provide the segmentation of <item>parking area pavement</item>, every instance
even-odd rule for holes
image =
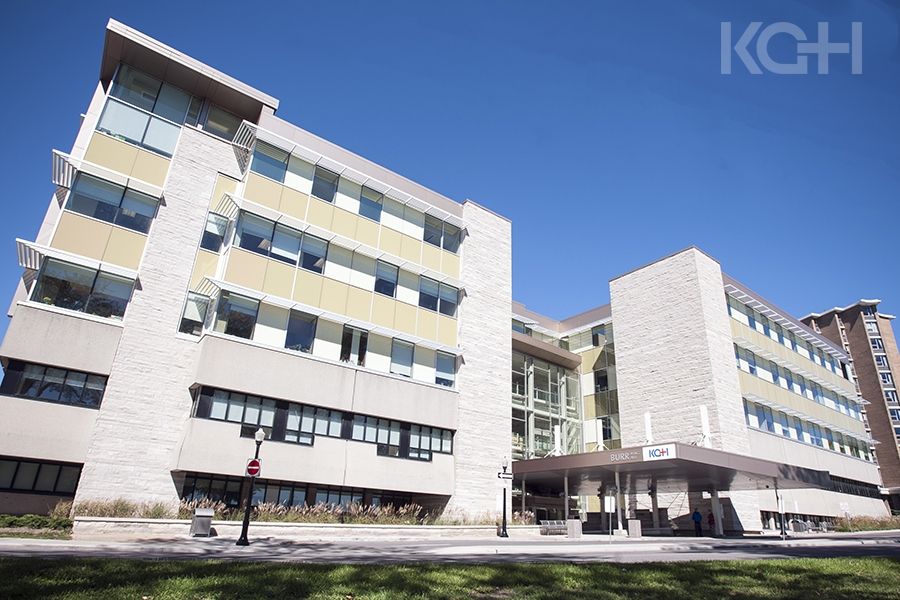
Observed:
[[[48,558],[87,557],[191,560],[204,559],[301,562],[308,563],[398,563],[431,562],[457,563],[490,562],[589,562],[604,561],[627,562],[746,559],[770,559],[794,557],[878,556],[900,558],[900,531],[847,534],[810,535],[782,540],[776,537],[760,537],[733,539],[693,538],[642,538],[638,540],[609,539],[605,536],[586,536],[580,539],[567,538],[472,540],[459,539],[418,541],[374,540],[360,541],[308,542],[270,538],[254,538],[251,531],[251,546],[239,547],[229,537],[160,539],[137,541],[97,541],[22,539],[10,538],[0,539],[0,556]]]

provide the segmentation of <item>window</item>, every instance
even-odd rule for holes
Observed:
[[[194,335],[200,335],[207,315],[210,302],[210,298],[193,292],[189,292],[186,300],[182,318],[179,328],[179,332]]]
[[[396,288],[398,277],[398,267],[378,260],[377,263],[374,291],[387,296],[394,297],[396,293]]]
[[[312,195],[327,202],[333,202],[337,188],[339,176],[336,174],[321,167],[317,166],[315,170],[312,189]]]
[[[314,236],[304,234],[302,240],[300,266],[307,270],[321,274],[323,272],[327,254],[328,242]]]
[[[223,291],[220,300],[217,313],[217,321],[215,327],[215,331],[248,339],[252,337],[255,325],[259,303],[255,300]]]
[[[361,366],[365,366],[365,359],[367,347],[367,332],[362,330],[345,325],[343,330],[340,360]]]
[[[596,326],[591,329],[591,334],[592,346],[597,347],[604,345],[606,342],[606,338],[607,328],[605,324]]]
[[[432,453],[452,453],[452,432],[445,430],[425,426],[415,425],[411,425],[410,429],[409,456],[410,459],[432,461]]]
[[[121,277],[53,259],[47,257],[32,295],[34,301],[109,318],[122,319],[133,288],[133,280]]]
[[[363,494],[362,490],[356,490],[345,488],[320,487],[316,487],[316,493],[315,504],[347,507],[352,504],[361,504],[363,499]]]
[[[210,104],[208,110],[205,123],[203,130],[228,141],[232,141],[242,122],[240,118],[215,105]]]
[[[311,353],[315,336],[317,321],[315,316],[293,310],[290,313],[285,346],[286,348],[306,353]]]
[[[378,444],[377,455],[399,457],[400,453],[401,422],[367,416],[355,415],[353,419],[351,439]]]
[[[70,496],[74,496],[81,470],[81,466],[68,464],[30,461],[7,458],[0,458],[0,490],[17,492],[38,493]]]
[[[461,242],[461,229],[443,221],[426,213],[423,237],[424,241],[435,246],[441,247],[450,252],[457,253]]]
[[[254,252],[268,256],[271,248],[271,241],[273,234],[274,226],[274,222],[256,216],[249,213],[243,212],[237,227],[236,240],[239,247]]]
[[[391,363],[390,372],[407,377],[412,377],[412,369],[414,346],[413,344],[396,339],[394,339],[392,344],[391,357]]]
[[[147,233],[157,210],[158,200],[152,197],[83,173],[78,173],[65,207],[71,211],[121,226],[142,233]]]
[[[92,408],[99,408],[108,377],[75,371],[12,360],[7,365],[3,379],[0,383],[0,394],[25,398]]]
[[[240,492],[243,478],[217,476],[191,473],[186,475],[184,481],[180,495],[181,499],[188,502],[206,500],[217,502],[223,502],[227,507],[238,507],[241,500]]]
[[[383,205],[383,195],[367,187],[363,186],[361,190],[360,201],[360,215],[375,221],[380,221]]]
[[[867,332],[872,333],[877,335],[879,332],[877,324],[875,321],[865,321],[865,328]]]
[[[459,291],[454,287],[444,284],[440,284],[439,299],[440,297],[439,310],[440,313],[448,316],[455,317],[456,314],[459,296]]]
[[[516,319],[512,319],[512,331],[520,333],[526,335],[531,336],[533,332],[531,328],[523,322]]]
[[[889,366],[886,354],[876,354],[874,356],[876,365],[881,368],[888,368]]]
[[[421,276],[420,281],[420,285],[419,306],[431,310],[437,311],[438,307],[439,282]],[[514,322],[514,330],[515,328],[515,320]]]
[[[879,337],[870,338],[870,343],[873,350],[879,350],[883,351],[885,348],[882,339]]]
[[[456,370],[456,356],[441,352],[436,352],[436,372],[435,383],[439,385],[450,387],[454,386]]]
[[[300,232],[279,224],[275,225],[271,249],[269,254],[272,258],[291,265],[297,265],[298,257],[300,253],[301,241],[302,234]]]
[[[882,384],[884,385],[893,386],[894,382],[893,381],[892,374],[889,372],[880,372],[879,375]]]
[[[774,419],[772,409],[766,406],[756,405],[756,413],[758,421],[758,425],[759,429],[771,432],[775,432]]]
[[[900,421],[900,409],[894,408],[890,409],[889,408],[889,412],[891,420],[896,421]]]
[[[890,403],[898,403],[898,396],[896,390],[885,390],[885,400]]]
[[[770,371],[772,378],[773,383],[779,386],[780,380],[780,374],[778,365],[774,361],[770,361]]]
[[[255,147],[251,164],[250,169],[259,174],[282,183],[285,177],[289,157],[289,153],[264,142],[258,141]]]
[[[444,222],[443,241],[443,248],[448,251],[453,253],[457,253],[461,242],[461,231],[459,228]]]
[[[605,392],[609,390],[609,383],[608,370],[604,368],[593,371],[595,393]]]
[[[218,253],[222,247],[226,233],[229,220],[225,217],[214,213],[209,213],[205,229],[200,244],[201,248]]]

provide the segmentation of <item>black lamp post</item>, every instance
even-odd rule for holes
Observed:
[[[245,510],[242,525],[242,530],[239,538],[235,544],[239,546],[249,546],[248,531],[250,519],[252,498],[253,482],[256,476],[249,476],[247,479],[247,489]],[[265,431],[261,428],[257,430],[254,436],[256,447],[254,459],[258,459],[261,445],[265,438]]]
[[[504,538],[508,538],[507,525],[507,504],[506,479],[504,476],[501,480],[503,488],[502,501],[502,522],[499,537]],[[504,457],[502,464],[502,473],[505,477],[507,473],[508,465],[508,459]]]

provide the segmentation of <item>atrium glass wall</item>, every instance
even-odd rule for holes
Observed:
[[[578,374],[560,366],[514,351],[512,365],[512,435],[513,439],[512,456],[514,460],[544,457],[555,453],[568,454],[581,452],[581,408]]]
[[[585,395],[585,428],[594,425],[596,431],[585,434],[588,450],[595,450],[597,445],[594,440],[603,445],[605,449],[614,449],[621,448],[621,435],[619,423],[619,409],[617,391],[615,353],[612,324],[602,325],[602,331],[597,328],[592,333],[593,346],[582,353],[585,370],[590,369],[591,373],[590,379],[593,389],[585,392],[593,392]]]

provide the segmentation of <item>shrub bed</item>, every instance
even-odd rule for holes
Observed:
[[[849,519],[841,519],[835,523],[835,530],[840,532],[861,531],[871,531],[900,529],[900,516],[893,516],[891,517],[878,518],[872,517],[852,517]]]

